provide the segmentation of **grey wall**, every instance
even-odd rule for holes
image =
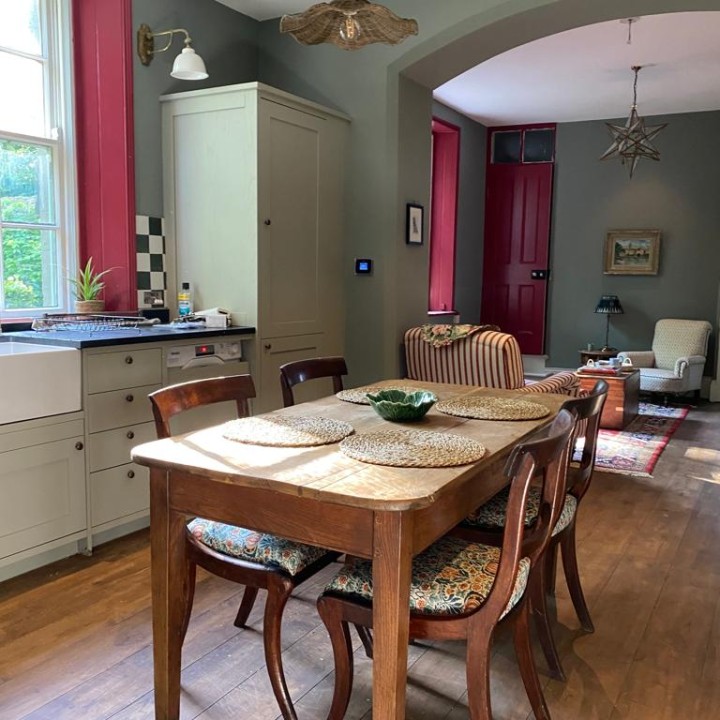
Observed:
[[[720,111],[647,118],[648,124],[670,123],[657,137],[655,144],[661,154],[660,162],[640,161],[631,181],[626,170],[616,158],[599,163],[597,159],[611,143],[604,122],[567,123],[558,125],[552,242],[552,271],[549,308],[549,337],[550,365],[571,366],[579,364],[578,350],[590,342],[600,345],[604,341],[605,317],[593,313],[601,294],[617,294],[626,313],[610,319],[610,344],[620,349],[649,349],[655,320],[665,317],[706,319],[715,326],[720,262],[720,204],[716,198],[720,181],[720,166],[713,159],[720,156]],[[603,247],[608,229],[659,228],[662,234],[658,276],[603,275]]]
[[[277,20],[260,23],[260,80],[344,111],[352,118],[348,172],[346,257],[369,256],[376,260],[376,276],[362,279],[347,276],[347,336],[346,351],[352,372],[351,382],[364,382],[398,373],[397,350],[404,328],[426,320],[427,249],[409,255],[403,241],[405,203],[416,200],[427,207],[429,195],[429,173],[430,133],[422,134],[432,110],[431,89],[480,62],[533,39],[596,22],[652,13],[705,9],[720,10],[720,0],[564,0],[393,0],[393,10],[403,16],[417,18],[421,34],[393,47],[373,45],[355,53],[330,46],[305,47],[278,33]],[[419,175],[414,173],[424,163]]]
[[[433,102],[433,116],[460,127],[460,154],[455,271],[455,308],[460,314],[460,322],[479,323],[480,316],[483,262],[486,148],[487,132],[485,127],[438,102]]]
[[[701,9],[720,10],[720,0],[545,0],[453,0],[452,4],[429,0],[394,0],[393,9],[401,15],[418,18],[421,34],[393,47],[374,45],[353,53],[329,46],[305,47],[278,33],[277,20],[257,24],[209,0],[134,0],[134,20],[162,29],[180,24],[191,30],[197,51],[208,61],[212,85],[258,80],[347,112],[353,118],[348,161],[346,259],[365,255],[376,259],[376,274],[370,278],[354,278],[346,261],[348,359],[352,369],[352,380],[361,382],[394,375],[399,369],[397,350],[404,328],[426,320],[427,246],[408,249],[404,243],[405,203],[415,201],[428,207],[430,134],[427,130],[432,111],[431,89],[479,62],[532,39],[602,20],[659,12]],[[148,68],[135,67],[138,213],[162,214],[160,132],[158,95],[187,88],[188,83],[177,84],[168,77],[172,56],[168,53]],[[556,341],[575,347],[582,333],[566,329],[570,339],[551,338],[552,362],[570,361],[570,351],[554,351]],[[553,294],[551,305],[551,326],[557,312],[558,326],[564,326],[563,312]],[[255,55],[256,39],[261,54]]]
[[[194,82],[176,80],[170,76],[173,60],[182,49],[184,36],[176,35],[169,50],[156,56],[148,67],[143,66],[135,51],[133,68],[134,84],[136,211],[144,215],[163,217],[162,179],[161,117],[159,97],[164,94],[258,80],[257,22],[213,0],[133,0],[133,24],[135,32],[142,22],[157,32],[180,27],[187,29],[192,39],[192,45],[205,62],[210,76],[207,80]]]

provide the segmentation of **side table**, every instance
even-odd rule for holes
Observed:
[[[585,365],[590,358],[595,361],[600,360],[606,360],[617,356],[618,352],[616,349],[609,349],[607,350],[580,350],[581,365]]]
[[[597,380],[602,379],[608,383],[608,392],[601,416],[600,423],[600,428],[621,430],[625,428],[629,422],[637,416],[639,407],[640,370],[633,370],[629,372],[623,372],[616,376],[604,376],[576,373],[579,380],[580,386],[583,390],[592,390]]]

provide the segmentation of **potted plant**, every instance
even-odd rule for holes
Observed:
[[[93,258],[90,256],[84,268],[80,269],[76,278],[68,278],[72,288],[72,291],[76,299],[75,304],[75,310],[79,313],[84,313],[101,312],[104,308],[104,300],[99,297],[106,284],[101,279],[110,272],[113,268],[97,273],[93,266]]]

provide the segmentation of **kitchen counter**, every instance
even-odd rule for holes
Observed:
[[[188,329],[172,325],[155,325],[136,328],[121,328],[110,330],[86,331],[75,330],[23,331],[11,332],[0,335],[0,342],[10,341],[61,346],[79,349],[120,345],[194,339],[224,336],[253,336],[256,328],[248,326],[239,326],[226,328]]]

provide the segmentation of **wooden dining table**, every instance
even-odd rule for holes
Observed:
[[[527,400],[544,405],[552,412],[540,421],[493,421],[471,420],[444,414],[433,407],[421,421],[399,426],[381,419],[369,405],[353,404],[332,396],[270,413],[291,416],[320,416],[349,422],[357,433],[403,428],[452,433],[479,441],[488,449],[484,457],[475,463],[452,467],[428,468],[391,467],[366,463],[345,456],[337,444],[297,448],[249,445],[224,438],[221,425],[138,446],[131,452],[135,462],[150,467],[151,559],[155,707],[156,720],[178,720],[180,711],[181,637],[186,588],[185,526],[188,518],[197,516],[246,527],[372,560],[374,600],[373,720],[402,720],[405,716],[409,623],[409,591],[412,558],[506,485],[502,467],[513,447],[536,429],[550,423],[567,397],[553,394],[522,394],[512,391],[403,380],[389,380],[374,385],[416,387],[431,390],[442,400],[470,393]]]

